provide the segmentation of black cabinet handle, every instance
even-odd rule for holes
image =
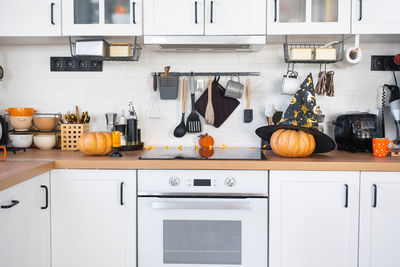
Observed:
[[[359,21],[363,20],[362,19],[362,14],[363,4],[363,0],[359,0],[360,2],[360,8]]]
[[[7,205],[4,205],[0,206],[1,209],[9,209],[19,204],[20,202],[17,200],[11,200],[11,204]]]
[[[277,0],[274,0],[274,22],[277,22]]]
[[[347,208],[348,208],[348,186],[349,185],[345,184],[345,203],[344,207]]]
[[[195,24],[199,23],[198,22],[197,18],[198,8],[198,3],[199,2],[195,1]]]
[[[123,206],[124,204],[124,197],[123,193],[124,189],[123,191],[124,187],[124,182],[121,182],[120,185],[120,205]]]
[[[41,185],[40,187],[45,189],[45,206],[43,207],[40,208],[42,209],[46,209],[48,208],[49,200],[48,187],[44,185]]]
[[[214,1],[211,1],[210,6],[211,4],[210,9],[210,23],[213,23],[213,15]]]
[[[132,2],[132,10],[133,20],[133,24],[136,24],[136,19],[135,12],[136,14],[135,10],[136,2]]]
[[[54,18],[54,9],[55,3],[51,3],[51,24],[54,25],[55,25]]]
[[[377,207],[377,185],[375,184],[373,184],[373,202],[372,207],[375,208]]]

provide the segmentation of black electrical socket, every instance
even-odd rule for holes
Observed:
[[[396,56],[381,56],[373,55],[375,56],[371,56],[371,71],[400,71],[400,66],[398,65],[394,62],[394,57]]]
[[[74,72],[78,71],[91,72],[100,72],[103,70],[103,66],[102,61],[89,60],[81,59],[73,57],[51,57],[50,60],[50,68],[53,73],[53,71],[58,72],[58,71],[67,72]]]

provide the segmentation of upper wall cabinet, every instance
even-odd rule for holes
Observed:
[[[173,0],[145,0],[144,5],[144,35],[204,35],[204,1]]]
[[[142,0],[65,0],[62,2],[63,14],[63,25],[62,32],[64,36],[133,36],[142,35]]]
[[[271,35],[294,34],[350,34],[351,14],[351,1],[347,0],[267,0],[268,4],[268,9],[267,33]],[[369,0],[373,2],[377,0]]]
[[[144,35],[266,35],[266,0],[201,0],[197,1],[179,0],[146,0],[144,3]]]
[[[0,36],[61,36],[61,0],[2,0],[0,3]]]
[[[353,6],[352,11],[352,34],[400,34],[400,17],[398,11],[400,8],[400,0],[387,0],[383,1],[373,0],[353,0],[352,3]]]

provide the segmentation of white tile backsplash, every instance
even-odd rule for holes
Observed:
[[[152,78],[150,73],[154,71],[162,71],[164,65],[172,65],[171,71],[259,71],[262,75],[251,79],[252,89],[251,106],[254,111],[254,121],[249,124],[243,123],[243,110],[246,104],[244,95],[241,100],[241,104],[219,129],[204,124],[204,130],[214,137],[218,146],[225,144],[229,146],[259,146],[259,139],[254,132],[258,127],[265,125],[264,108],[265,104],[273,102],[278,109],[285,109],[292,97],[280,95],[281,79],[287,68],[283,61],[283,53],[282,44],[268,44],[262,51],[253,53],[223,53],[157,52],[144,48],[140,62],[104,62],[103,72],[92,73],[80,72],[50,72],[50,56],[69,56],[69,49],[68,45],[0,45],[0,64],[5,70],[5,79],[0,84],[0,109],[17,106],[33,107],[42,112],[65,112],[74,110],[74,106],[78,105],[82,110],[88,110],[92,116],[91,130],[105,130],[104,112],[119,112],[123,109],[127,110],[128,101],[133,101],[140,120],[139,124],[142,131],[142,138],[148,145],[191,146],[197,143],[197,134],[188,134],[179,139],[173,137],[173,131],[181,118],[180,92],[177,100],[159,100],[158,102],[162,115],[162,119],[149,119],[148,115],[152,92]],[[370,55],[375,54],[397,54],[400,50],[400,43],[362,43],[363,61],[357,65],[350,65],[345,62],[340,62],[327,67],[335,72],[335,97],[318,97],[317,101],[327,118],[326,128],[331,136],[333,129],[329,123],[340,113],[351,111],[364,111],[375,110],[380,104],[380,97],[383,83],[394,84],[392,72],[370,72]],[[297,64],[295,68],[303,78],[311,71],[316,85],[320,65],[303,65]],[[186,116],[190,111],[190,98],[188,94]],[[228,77],[221,77],[220,84],[225,85]],[[240,80],[245,84],[245,77]]]

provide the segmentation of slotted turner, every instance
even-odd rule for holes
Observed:
[[[188,117],[187,120],[186,126],[187,128],[187,132],[192,133],[196,133],[201,132],[202,129],[201,124],[200,118],[195,109],[195,83],[193,75],[193,73],[190,77],[190,82],[191,102],[191,108],[192,106],[191,112]]]

